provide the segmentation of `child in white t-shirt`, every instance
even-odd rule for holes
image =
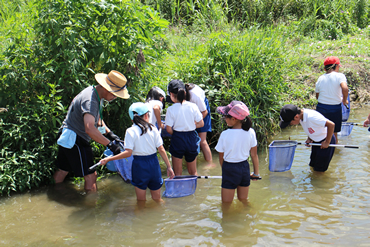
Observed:
[[[145,104],[148,106],[149,112],[149,123],[154,124],[152,125],[157,126],[160,131],[164,128],[164,124],[162,124],[161,117],[162,110],[165,108],[165,98],[166,96],[164,91],[158,87],[154,86],[150,90],[147,95]]]
[[[117,155],[105,158],[100,161],[102,166],[103,165],[110,161],[126,158],[133,155],[134,159],[132,165],[132,179],[131,183],[135,186],[135,190],[138,201],[146,201],[146,188],[150,188],[152,199],[156,201],[162,202],[160,190],[163,184],[163,181],[160,167],[157,156],[157,148],[161,156],[167,166],[167,174],[170,178],[174,178],[174,173],[169,162],[166,152],[163,146],[163,141],[157,129],[153,125],[149,123],[149,109],[144,103],[138,102],[140,103],[133,103],[129,109],[129,115],[134,124],[129,128],[126,131],[124,143],[125,143],[125,151]]]
[[[167,133],[172,134],[169,152],[171,152],[173,168],[176,175],[182,175],[182,159],[184,155],[187,163],[187,168],[190,175],[197,175],[196,162],[196,158],[199,153],[199,147],[200,139],[195,129],[204,126],[203,118],[201,113],[196,104],[189,102],[188,100],[190,96],[189,92],[185,87],[184,83],[180,80],[172,80],[168,86],[168,91],[171,101],[175,103],[167,109],[165,121]]]
[[[209,146],[206,139],[207,137],[207,132],[212,132],[211,119],[210,108],[208,100],[203,89],[196,85],[192,83],[191,83],[184,84],[189,91],[190,93],[190,102],[192,102],[196,104],[202,114],[204,125],[203,127],[199,128],[196,129],[200,138],[201,138],[200,145],[200,147],[203,153],[205,161],[212,162],[212,154]]]
[[[232,203],[236,188],[238,199],[244,203],[247,201],[250,183],[250,179],[260,179],[259,172],[259,161],[257,151],[257,141],[255,132],[251,127],[252,123],[249,117],[249,110],[243,102],[239,101],[232,101],[229,105],[218,107],[217,112],[223,115],[223,117],[229,127],[230,128],[222,132],[215,148],[219,153],[219,159],[222,170],[222,188],[221,192],[222,202],[227,203]],[[251,155],[254,171],[254,172],[250,174],[250,167],[247,159]]]

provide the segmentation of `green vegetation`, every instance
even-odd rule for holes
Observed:
[[[105,110],[104,119],[115,133],[122,137],[126,128],[131,125],[126,109],[132,102],[144,100],[146,94],[153,85],[160,85],[164,90],[171,79],[178,78],[187,83],[196,83],[205,89],[211,105],[214,131],[210,141],[214,145],[225,126],[215,112],[217,106],[226,104],[235,99],[243,101],[249,106],[260,144],[265,144],[268,137],[277,131],[278,113],[282,104],[289,102],[302,106],[311,106],[317,103],[313,95],[315,81],[322,72],[322,63],[325,56],[334,55],[339,57],[353,93],[364,101],[370,98],[359,88],[368,82],[369,59],[368,38],[370,34],[369,21],[369,0],[330,1],[314,0],[298,1],[294,0],[264,1],[246,0],[156,0],[112,0],[106,1],[74,0],[52,0],[32,1],[34,0],[0,1],[0,57],[0,106],[9,110],[0,112],[1,153],[0,158],[0,194],[8,194],[12,191],[21,191],[52,182],[53,165],[56,157],[56,134],[70,102],[77,93],[89,84],[95,84],[93,77],[95,73],[102,72],[107,73],[114,68],[128,77],[131,98],[125,101],[118,99]],[[103,150],[101,145],[95,144],[94,148],[99,158]]]

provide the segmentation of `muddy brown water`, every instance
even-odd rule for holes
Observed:
[[[260,171],[263,179],[259,181],[253,181],[250,188],[249,205],[245,207],[236,199],[228,212],[222,210],[220,194],[220,179],[198,179],[197,189],[193,195],[181,198],[164,198],[165,204],[159,205],[151,201],[149,192],[145,207],[138,207],[133,185],[125,184],[117,175],[98,181],[99,191],[96,195],[85,195],[82,188],[69,184],[58,187],[52,186],[9,197],[0,198],[0,246],[7,246],[287,246],[321,246],[325,245],[342,246],[370,246],[370,166],[369,162],[370,134],[366,128],[355,125],[350,136],[339,138],[339,144],[359,145],[360,149],[337,148],[328,171],[320,175],[313,173],[308,166],[310,149],[303,146],[297,146],[292,168],[285,172],[269,172],[268,148],[259,148]],[[303,141],[307,138],[300,126],[291,128],[274,137],[274,140],[285,140],[289,139]],[[198,169],[199,175],[221,175],[221,170],[218,161],[218,155],[214,152],[214,160],[217,166],[213,167],[199,161]],[[349,121],[361,124],[370,111],[370,108],[353,109]]]

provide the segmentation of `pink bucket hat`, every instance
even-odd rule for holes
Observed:
[[[217,107],[217,112],[222,115],[229,115],[239,120],[242,120],[246,118],[250,114],[249,111],[248,107],[242,102],[240,101],[233,101],[229,104],[230,105]]]

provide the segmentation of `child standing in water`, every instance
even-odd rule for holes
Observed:
[[[184,84],[181,80],[172,80],[168,86],[168,92],[170,95],[171,101],[175,103],[167,109],[166,118],[165,120],[167,133],[172,134],[169,152],[172,154],[172,162],[175,174],[176,175],[182,175],[182,159],[184,155],[187,163],[187,168],[190,175],[197,175],[196,162],[196,158],[199,152],[199,145],[200,139],[195,129],[204,126],[202,115],[196,104],[189,102],[190,95]]]
[[[200,147],[203,153],[205,161],[212,162],[212,154],[209,146],[206,139],[207,135],[207,132],[212,132],[210,109],[210,108],[207,97],[206,98],[205,93],[203,89],[196,85],[192,83],[187,83],[189,84],[185,84],[186,88],[189,90],[190,94],[190,102],[192,102],[196,104],[202,114],[204,125],[203,127],[199,128],[196,129],[200,138],[201,138],[200,145]]]
[[[100,161],[101,165],[105,165],[109,161],[121,159],[129,157],[132,154],[134,158],[132,165],[132,179],[131,183],[135,186],[135,190],[138,201],[146,201],[146,188],[150,188],[152,199],[158,202],[162,201],[160,192],[163,182],[161,171],[157,156],[157,148],[161,156],[167,166],[167,176],[173,178],[174,174],[163,146],[163,141],[157,129],[153,125],[149,123],[149,109],[144,103],[138,102],[140,103],[133,103],[129,109],[129,113],[131,120],[133,120],[133,126],[127,129],[126,132],[124,141],[125,145],[125,151],[117,155],[105,158]]]
[[[148,94],[146,98],[146,102],[145,102],[148,107],[149,111],[149,123],[154,124],[152,125],[157,126],[160,131],[164,128],[164,126],[161,121],[161,115],[162,111],[165,107],[165,98],[166,96],[164,91],[158,87],[154,86],[155,87],[152,87]]]
[[[229,129],[222,132],[215,148],[219,153],[219,159],[222,170],[222,188],[221,192],[222,202],[227,203],[231,203],[233,200],[236,188],[238,200],[246,204],[248,196],[250,181],[250,179],[260,179],[259,172],[259,161],[257,151],[257,143],[255,131],[251,128],[252,122],[248,116],[250,111],[242,101],[232,101],[229,105],[218,107],[217,112],[222,115]],[[254,172],[250,174],[250,167],[247,159],[251,155],[254,171]]]

